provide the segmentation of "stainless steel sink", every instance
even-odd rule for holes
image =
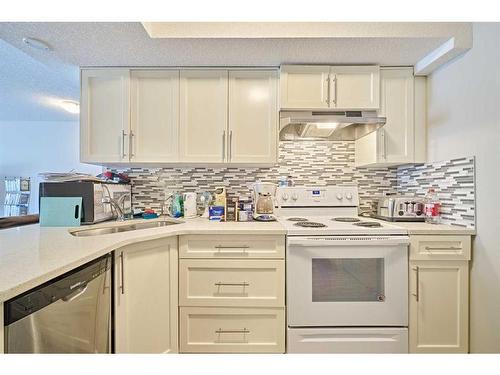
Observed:
[[[131,231],[161,227],[173,225],[182,223],[179,221],[171,220],[152,221],[131,223],[126,225],[122,225],[110,227],[104,227],[85,229],[78,230],[70,232],[73,236],[81,237],[94,236]]]

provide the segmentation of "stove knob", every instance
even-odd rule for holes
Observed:
[[[352,200],[352,198],[353,198],[351,193],[348,193],[347,192],[346,197],[348,200]]]
[[[287,193],[283,193],[282,196],[282,200],[287,201],[289,197]]]
[[[338,200],[342,200],[343,198],[342,194],[338,193],[336,196],[336,197]]]
[[[298,195],[294,193],[292,196],[292,200],[297,201],[298,199]]]

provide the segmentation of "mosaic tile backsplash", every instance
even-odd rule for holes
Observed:
[[[354,141],[324,141],[320,142],[306,141],[297,142],[291,141],[281,141],[279,147],[279,165],[269,168],[153,168],[149,169],[133,168],[121,171],[126,173],[131,177],[133,184],[133,204],[135,208],[141,208],[150,207],[154,209],[159,209],[161,200],[164,195],[164,186],[169,190],[185,192],[194,191],[212,191],[218,186],[225,186],[231,194],[240,196],[242,199],[251,197],[250,185],[255,181],[272,182],[277,183],[280,177],[291,175],[297,185],[309,185],[313,184],[326,185],[359,184],[361,210],[371,210],[377,197],[386,192],[395,192],[396,184],[396,169],[383,168],[379,169],[354,168]]]
[[[354,141],[324,141],[320,142],[308,141],[281,141],[279,147],[279,164],[270,168],[138,168],[119,170],[128,174],[132,180],[133,204],[134,208],[152,208],[159,211],[165,191],[193,192],[212,191],[218,186],[225,186],[231,194],[239,196],[243,199],[251,197],[250,185],[256,181],[277,182],[281,177],[291,175],[297,185],[330,185],[357,184],[359,188],[361,211],[374,211],[377,198],[385,193],[402,193],[424,195],[429,187],[436,186],[443,203],[443,222],[463,226],[474,227],[474,158],[466,158],[409,167],[371,169],[354,167]]]
[[[474,156],[403,168],[401,166],[397,171],[397,188],[398,192],[419,196],[424,196],[429,188],[435,188],[442,203],[442,213],[441,217],[443,223],[457,225],[471,228],[475,228],[475,182],[474,177],[475,160]]]

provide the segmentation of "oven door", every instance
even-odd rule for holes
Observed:
[[[405,236],[372,236],[318,237],[289,236],[287,243],[287,291],[288,323],[289,327],[329,326],[333,327],[350,326],[408,326],[408,278],[407,263],[409,238]]]

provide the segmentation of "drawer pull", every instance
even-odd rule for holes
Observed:
[[[221,286],[237,286],[246,287],[250,285],[249,283],[244,281],[245,282],[233,283],[217,282],[213,285],[220,287]]]
[[[245,328],[238,330],[224,330],[220,328],[214,332],[217,334],[225,334],[236,333],[240,333],[245,334],[250,333],[250,330],[249,330]]]
[[[249,247],[248,245],[238,246],[226,246],[218,245],[214,247],[220,252],[225,249],[234,250],[229,252],[235,252],[242,253],[246,252],[246,251]]]
[[[459,251],[463,249],[460,247],[456,247],[452,246],[448,247],[431,247],[427,246],[424,248],[428,251],[435,250],[448,250]]]

